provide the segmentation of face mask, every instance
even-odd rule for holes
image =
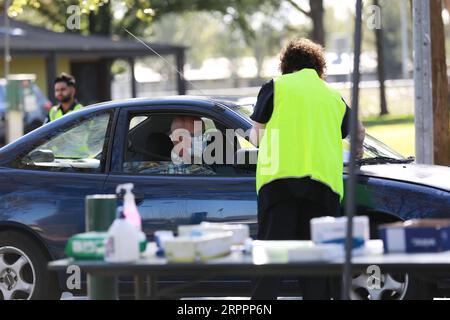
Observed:
[[[172,151],[171,156],[172,162],[175,164],[199,164],[202,162],[202,158],[203,152],[206,146],[206,140],[203,139],[203,135],[202,135],[192,137],[192,146],[189,148],[185,148],[184,150],[187,154],[186,158],[179,156],[176,152]]]
[[[206,142],[202,135],[197,135],[199,136],[194,136],[192,140],[192,144],[193,146],[191,150],[188,151],[193,152],[193,154],[194,158],[199,159],[201,160],[202,158],[203,152],[206,146]]]

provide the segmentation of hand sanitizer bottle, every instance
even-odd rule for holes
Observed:
[[[124,216],[123,208],[119,206],[118,213],[119,217],[115,220],[109,229],[105,245],[105,253],[104,258],[106,262],[119,263],[132,262],[138,260],[140,256],[139,249],[139,232]]]
[[[141,217],[137,208],[134,195],[132,192],[134,186],[131,182],[126,184],[118,185],[116,189],[116,193],[120,195],[122,191],[125,191],[124,198],[124,210],[123,208],[125,218],[134,226],[141,232],[141,227],[142,223],[141,221]]]

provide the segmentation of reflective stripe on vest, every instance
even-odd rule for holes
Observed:
[[[304,69],[295,73],[283,75],[274,80],[274,109],[270,120],[266,125],[266,129],[259,148],[256,178],[257,193],[265,184],[278,179],[308,177],[323,183],[329,187],[342,198],[344,193],[343,186],[343,152],[341,126],[346,107],[339,93],[327,85],[313,69]]]
[[[53,121],[57,119],[62,117],[64,115],[61,109],[58,105],[56,105],[51,108],[49,112],[49,117],[50,121]],[[75,107],[71,110],[69,110],[66,114],[70,113],[70,112],[78,110],[82,108],[83,106],[79,103],[75,105]]]

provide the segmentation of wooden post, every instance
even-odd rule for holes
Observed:
[[[186,81],[184,77],[184,68],[185,60],[184,51],[183,49],[179,49],[176,53],[176,64],[178,72],[176,73],[177,85],[177,90],[179,95],[186,95],[187,90],[186,85]]]
[[[431,46],[430,23],[430,5],[429,0],[413,0],[413,31],[414,53],[414,69],[415,91],[415,111],[416,151],[416,159],[417,163],[426,164],[433,164],[434,160],[433,144],[433,115],[432,92]]]
[[[380,108],[380,116],[388,114],[388,110],[386,97],[385,82],[385,67],[384,62],[385,64],[384,53],[384,39],[383,32],[381,26],[375,28],[376,43],[377,53],[377,71],[379,83]],[[379,8],[379,0],[374,0],[373,4]]]
[[[112,78],[111,71],[112,59],[108,58],[103,58],[105,59],[101,59],[98,63],[99,77],[99,87],[98,85],[99,91],[99,96],[98,94],[99,102],[107,101],[111,100],[111,86]]]
[[[136,98],[137,96],[137,92],[135,74],[135,59],[133,58],[129,58],[128,61],[131,73],[131,88],[132,98]]]
[[[54,100],[54,85],[53,83],[55,79],[56,75],[56,57],[54,53],[50,53],[46,58],[46,65],[47,95],[49,100]]]
[[[448,98],[448,83],[446,59],[445,44],[445,35],[442,14],[443,9],[441,0],[430,0],[430,4],[431,24],[431,42],[432,82],[433,116],[434,164],[443,165],[450,165],[450,120]]]

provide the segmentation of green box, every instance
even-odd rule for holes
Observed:
[[[104,245],[107,234],[106,232],[86,232],[88,233],[83,233],[72,236],[68,241],[66,245],[65,250],[66,255],[73,258],[77,260],[103,260],[104,256],[105,247]]]

